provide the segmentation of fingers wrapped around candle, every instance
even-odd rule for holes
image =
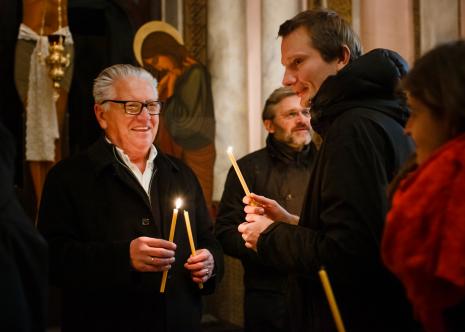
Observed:
[[[192,280],[196,283],[202,283],[207,281],[212,276],[214,268],[214,260],[212,255],[208,249],[200,249],[196,251],[196,255],[191,255],[187,261],[184,265],[185,268],[190,271],[191,276]]]
[[[170,269],[172,264],[175,262],[175,257],[167,258],[162,258],[154,256],[149,256],[148,261],[147,259],[146,265],[154,267],[157,271],[166,271]]]
[[[130,248],[130,258],[132,267],[136,270],[142,272],[156,272],[168,270],[170,269],[175,260],[175,253],[176,245],[173,243],[162,239],[146,237],[140,237],[131,241]]]
[[[259,237],[264,230],[274,222],[270,219],[263,215],[253,214],[247,214],[246,218],[246,222],[243,223],[238,226],[238,231],[242,234],[242,238],[244,239],[246,247],[257,251],[257,242]]]
[[[252,196],[244,196],[243,201],[246,204],[244,208],[245,213],[257,214],[261,214],[261,215],[265,213],[265,209],[259,204],[250,197]]]
[[[275,221],[281,221],[293,224],[297,224],[299,217],[290,213],[281,206],[277,201],[270,199],[266,197],[251,193],[250,196],[244,196],[243,201],[246,205],[244,211],[248,214],[256,214],[265,215],[269,218]]]
[[[243,197],[243,203],[244,203],[248,205],[265,206],[273,202],[273,200],[269,199],[264,196],[261,196],[254,193],[250,193],[250,195],[247,195]]]

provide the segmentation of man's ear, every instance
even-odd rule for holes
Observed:
[[[107,128],[106,112],[103,106],[98,104],[94,104],[94,112],[97,120],[101,128],[104,130]]]
[[[263,120],[264,126],[268,133],[273,134],[275,132],[275,128],[273,123],[272,120],[268,119]]]
[[[347,45],[343,45],[342,54],[342,56],[338,59],[337,66],[337,71],[341,70],[343,68],[349,63],[351,54],[350,50]]]

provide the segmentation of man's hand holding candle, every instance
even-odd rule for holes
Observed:
[[[280,221],[292,224],[297,224],[299,219],[298,216],[291,214],[282,207],[274,200],[269,199],[263,196],[257,195],[252,193],[250,196],[245,196],[242,201],[247,204],[244,208],[246,215],[246,221],[238,226],[238,231],[243,234],[241,235],[245,242],[245,246],[256,251],[257,249],[257,242],[260,235],[263,231],[275,221]],[[250,205],[252,201],[254,205]]]
[[[191,255],[187,261],[184,265],[185,268],[190,271],[193,282],[198,283],[205,283],[212,276],[214,268],[214,260],[212,255],[209,250],[205,249],[197,249],[195,255]]]
[[[244,208],[245,214],[254,214],[265,215],[274,221],[280,221],[285,222],[291,224],[297,224],[299,220],[299,216],[291,214],[280,205],[274,200],[252,193],[251,192],[250,196],[244,196],[243,201],[246,205]]]
[[[175,254],[176,244],[163,239],[144,237],[140,237],[131,241],[130,246],[130,258],[132,267],[136,270],[142,272],[156,272],[168,270],[170,269],[175,260]]]

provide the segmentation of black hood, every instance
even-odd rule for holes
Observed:
[[[392,117],[402,125],[406,123],[409,113],[404,97],[400,95],[397,89],[399,80],[408,72],[408,66],[404,59],[396,52],[384,49],[375,49],[357,59],[345,67],[335,75],[327,78],[312,101],[311,109],[312,115],[312,127],[320,133],[331,123],[333,119],[346,110],[358,107],[367,108],[380,111]]]

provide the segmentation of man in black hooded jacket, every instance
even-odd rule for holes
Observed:
[[[412,151],[412,145],[402,131],[409,113],[403,101],[396,92],[397,81],[406,73],[407,65],[397,53],[382,49],[374,50],[362,56],[358,38],[347,23],[333,11],[304,11],[282,24],[278,33],[282,38],[282,62],[285,67],[283,84],[291,87],[301,98],[301,104],[311,106],[312,126],[323,140],[310,178],[306,201],[297,227],[285,222],[292,216],[273,200],[261,196],[251,195],[261,207],[246,206],[246,222],[238,227],[248,247],[255,249],[263,262],[293,272],[296,287],[292,292],[292,328],[296,331],[332,331],[336,330],[318,275],[319,270],[323,265],[328,272],[344,323],[348,331],[411,331],[417,328],[400,285],[383,267],[380,259],[379,248],[387,206],[386,188],[401,164]],[[243,198],[247,204],[251,198]]]

